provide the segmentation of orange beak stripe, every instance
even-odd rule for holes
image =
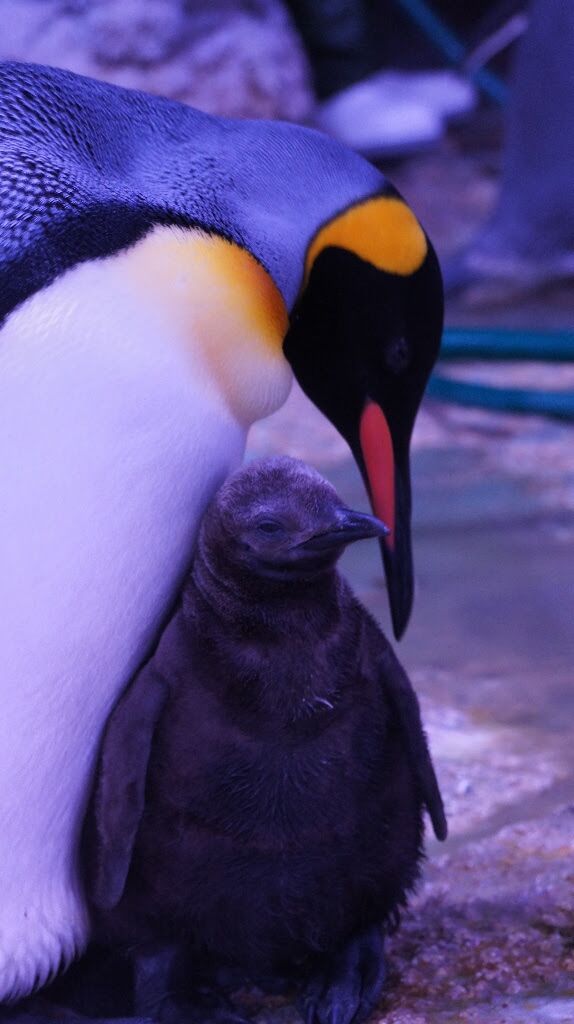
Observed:
[[[384,522],[390,531],[384,541],[390,550],[394,550],[395,538],[395,474],[393,444],[387,420],[380,406],[369,399],[361,416],[359,433],[362,453],[366,468],[372,505],[375,515]]]

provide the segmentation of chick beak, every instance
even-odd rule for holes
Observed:
[[[336,520],[331,527],[312,536],[298,546],[304,551],[317,552],[340,548],[356,541],[369,538],[382,538],[388,535],[389,531],[388,527],[376,517],[366,513],[358,512],[345,508],[338,509]]]

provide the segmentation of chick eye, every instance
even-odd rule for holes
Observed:
[[[258,531],[268,535],[281,533],[285,530],[279,522],[272,520],[263,520],[257,524]]]

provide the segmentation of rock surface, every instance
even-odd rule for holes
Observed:
[[[526,1012],[528,999],[538,999],[547,992],[572,992],[574,982],[574,806],[568,806],[543,818],[509,826],[482,841],[471,843],[449,855],[433,858],[428,880],[413,903],[391,948],[398,979],[391,985],[386,1001],[388,1024],[408,1024],[413,1013],[428,1021],[462,1021],[516,1019],[520,1008]],[[490,1016],[483,1014],[487,1003]],[[506,1014],[510,1006],[514,1017]]]
[[[128,87],[137,88],[177,99],[214,114],[247,117],[276,117],[301,121],[309,114],[312,101],[306,59],[293,27],[280,0],[210,0],[208,5],[199,0],[0,0],[0,59],[19,59],[56,66]]]

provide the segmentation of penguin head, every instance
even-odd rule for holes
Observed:
[[[409,452],[411,433],[424,390],[439,350],[443,315],[442,283],[437,259],[428,238],[398,193],[385,186],[385,191],[341,212],[317,232],[307,251],[304,285],[292,317],[283,350],[303,390],[337,428],[351,448],[365,482],[375,514],[386,523],[390,531],[381,541],[395,635],[399,638],[406,628],[412,607],[413,585]]]
[[[254,577],[284,582],[310,580],[332,570],[347,544],[361,539],[386,536],[387,527],[372,515],[351,510],[344,505],[332,486],[313,469],[301,461],[285,457],[277,457],[248,464],[228,479],[217,494],[203,519],[199,540],[200,552],[218,578],[243,582]]]

